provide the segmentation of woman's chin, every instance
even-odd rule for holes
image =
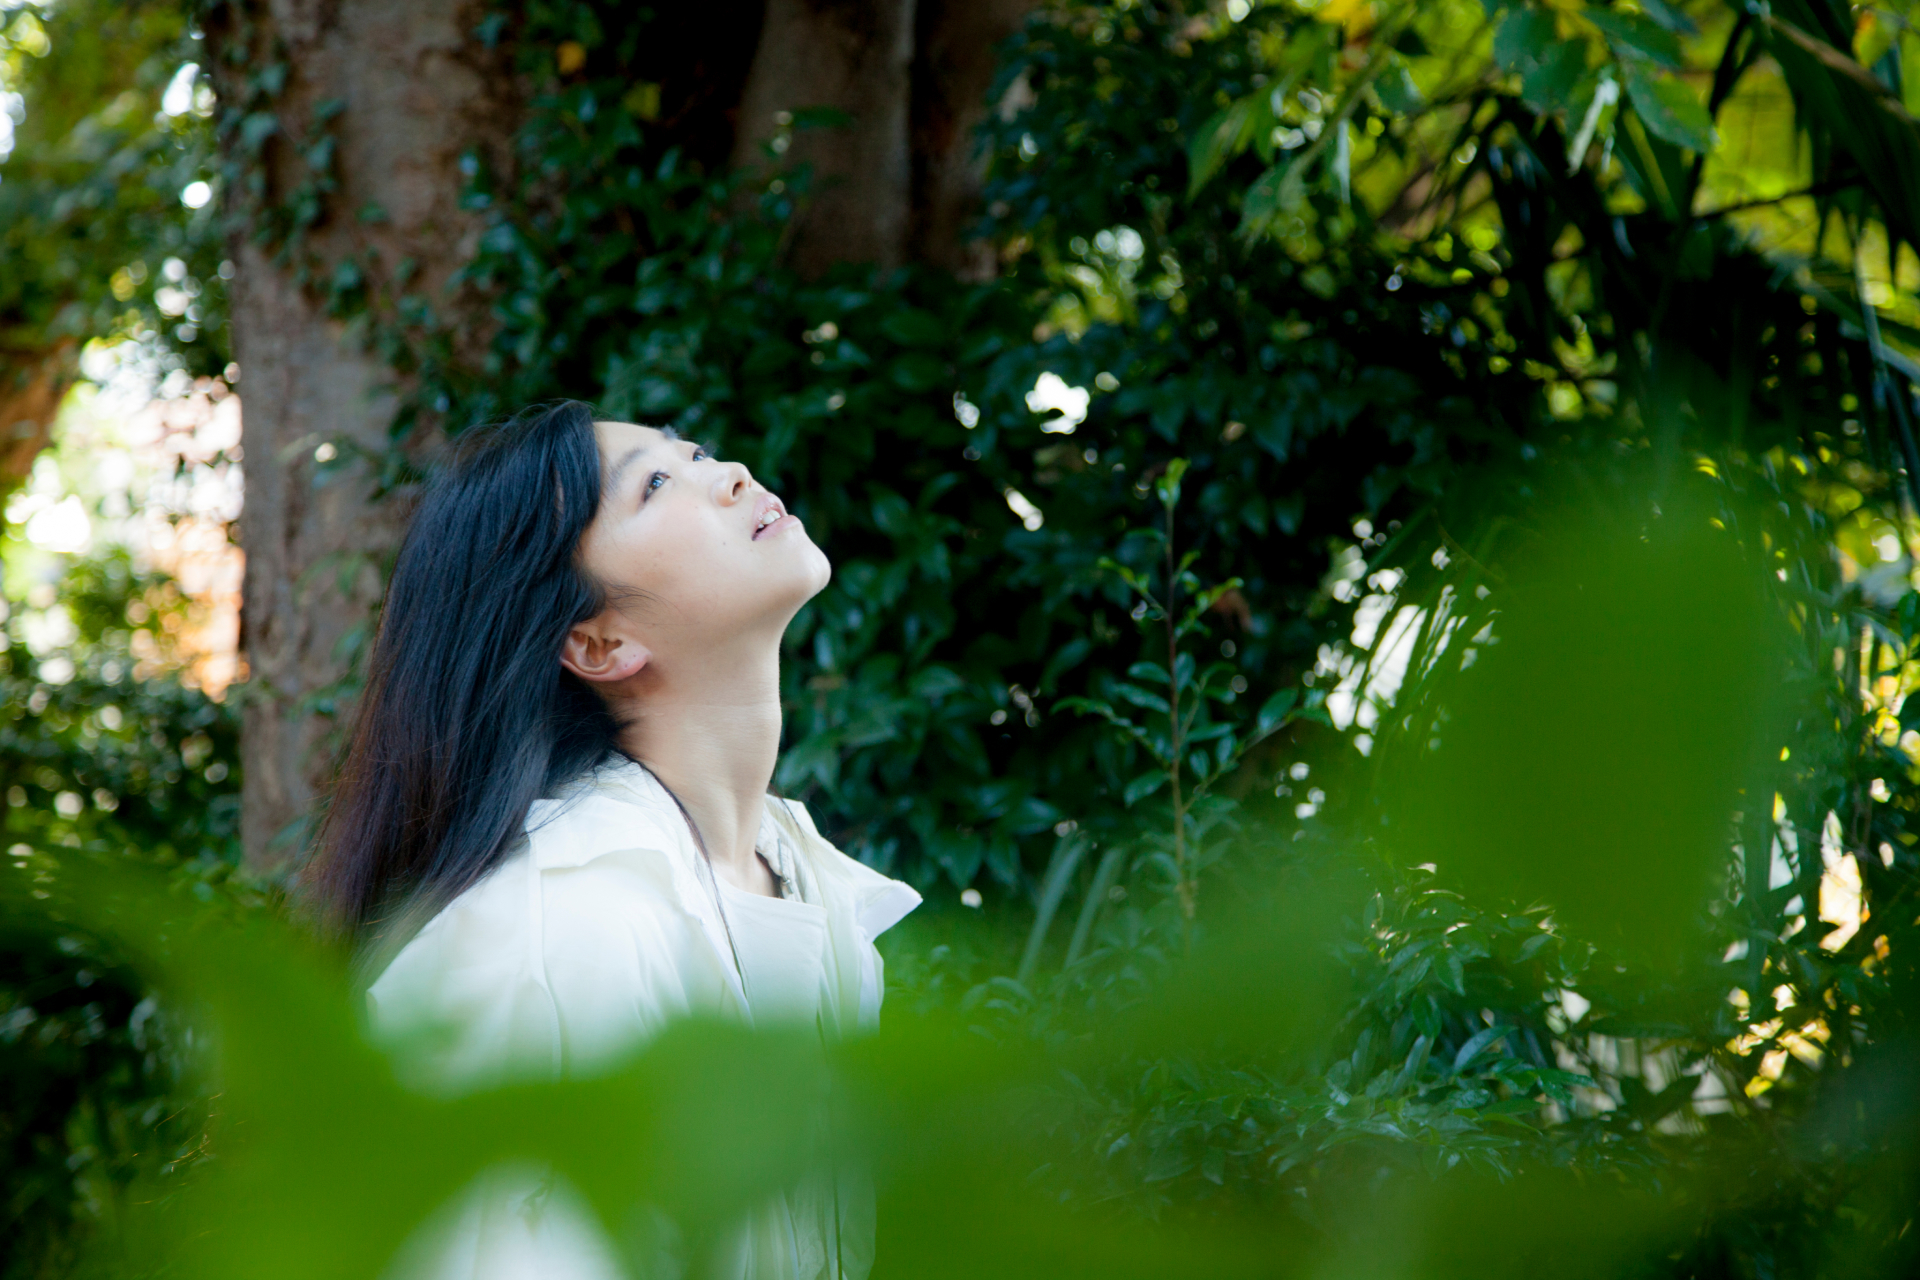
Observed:
[[[812,552],[811,558],[814,568],[811,588],[807,595],[809,599],[824,589],[832,579],[832,563],[824,552],[809,542]]]
[[[768,583],[764,599],[771,614],[780,618],[781,631],[801,609],[827,586],[832,576],[831,563],[823,552],[809,542],[793,559],[781,572],[775,583]]]

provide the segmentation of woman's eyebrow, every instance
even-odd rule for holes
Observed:
[[[623,475],[634,462],[649,452],[651,446],[644,445],[633,448],[620,458],[609,471],[605,485],[606,491],[610,493],[618,490]]]
[[[619,459],[608,472],[604,487],[605,492],[613,492],[618,489],[621,478],[632,463],[660,445],[677,443],[681,439],[677,431],[670,427],[657,428],[660,439],[651,443],[635,446]]]

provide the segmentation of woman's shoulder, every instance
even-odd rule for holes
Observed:
[[[671,825],[661,820],[646,794],[624,795],[628,782],[616,770],[536,805],[524,840],[481,880],[440,909],[398,952],[367,991],[376,1031],[414,1041],[425,1028],[442,1040],[423,1055],[435,1078],[469,1085],[499,1071],[543,1074],[618,1052],[679,1013],[724,1002],[722,970],[714,961],[691,883]]]
[[[557,796],[535,802],[526,820],[524,837],[487,874],[438,910],[398,951],[369,990],[382,1002],[411,991],[470,985],[481,991],[547,967],[554,944],[576,936],[602,918],[631,923],[653,915],[677,915],[683,888],[679,883],[676,832],[651,798],[622,769],[602,767],[565,788]],[[445,1004],[447,992],[436,993],[434,1003]]]
[[[663,855],[680,854],[686,841],[684,820],[665,789],[643,768],[622,759],[597,766],[550,797],[535,801],[524,824],[533,865],[544,870],[582,866],[613,852],[650,851]]]
[[[526,907],[526,881],[532,870],[524,844],[478,882],[441,908],[393,955],[367,990],[368,1011],[374,1030],[383,1039],[402,1039],[410,1043],[409,1063],[428,1065],[422,1080],[436,1084],[472,1082],[499,1068],[524,1067],[539,1072],[558,1068],[552,1049],[552,1013],[540,977]]]

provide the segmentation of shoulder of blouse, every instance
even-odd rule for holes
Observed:
[[[647,771],[624,760],[599,766],[562,790],[558,796],[535,801],[524,824],[534,865],[544,870],[580,867],[610,853],[643,850],[686,859],[694,854],[686,823],[670,795]]]
[[[535,803],[522,841],[487,875],[444,907],[397,953],[368,990],[368,1014],[382,1040],[410,1042],[409,1058],[423,1084],[464,1088],[508,1076],[561,1074],[583,1052],[624,1043],[691,1007],[691,992],[728,984],[713,951],[692,870],[690,837],[679,840],[654,799],[617,769],[596,771],[555,798]],[[628,1011],[624,1017],[596,1008],[609,1000]],[[658,943],[637,949],[626,941],[638,936]]]
[[[427,1029],[429,1078],[465,1085],[523,1072],[551,1075],[626,1046],[682,1013],[746,1006],[721,917],[697,871],[698,855],[679,809],[656,779],[632,763],[620,762],[597,771],[529,812],[526,838],[499,866],[437,914],[406,944],[368,990],[369,1015],[382,1038],[417,1039]],[[834,934],[849,946],[835,949],[847,1029],[876,1021],[885,980],[872,942],[922,901],[914,890],[848,857],[821,836],[804,804],[768,797],[768,816],[814,876]]]
[[[766,802],[768,814],[792,843],[831,897],[849,900],[855,922],[869,944],[922,903],[921,895],[911,887],[845,854],[821,835],[804,803],[768,795]]]
[[[698,856],[682,813],[663,785],[648,771],[630,761],[617,760],[601,766],[552,799],[537,802],[527,821],[532,861],[543,870],[580,867],[609,854],[650,851],[666,859],[676,887],[682,895],[700,896],[699,911],[704,912],[705,897],[696,870]],[[846,900],[861,932],[870,943],[922,903],[922,897],[910,887],[846,855],[822,835],[804,803],[770,795],[765,802],[768,816],[804,859],[829,898]]]

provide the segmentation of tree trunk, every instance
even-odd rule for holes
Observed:
[[[391,450],[397,376],[364,339],[364,326],[383,318],[398,282],[386,272],[407,261],[416,272],[405,285],[478,341],[484,312],[445,293],[449,276],[464,260],[480,225],[458,205],[461,154],[477,145],[501,151],[516,115],[511,79],[471,34],[484,14],[483,0],[268,0],[220,6],[208,15],[206,31],[223,103],[271,113],[279,127],[257,154],[248,151],[245,125],[223,138],[226,160],[255,187],[225,193],[236,212],[231,318],[243,399],[247,494],[240,532],[246,556],[242,642],[250,673],[243,724],[243,841],[250,868],[284,872],[301,851],[351,697],[350,677],[405,523],[403,503],[377,493],[374,468],[354,460]],[[370,281],[364,314],[339,318],[314,288],[351,260]],[[258,232],[316,188],[323,202],[319,214],[277,245],[262,244]],[[287,69],[283,87],[267,104],[246,97],[276,64]],[[331,156],[313,146],[325,135],[333,139]]]
[[[987,97],[997,70],[999,45],[1018,29],[1038,0],[920,0],[911,108],[912,202],[908,252],[915,259],[973,281],[992,278],[996,266],[990,246],[968,234],[977,216],[986,159],[974,136],[989,108]]]
[[[795,130],[782,160],[810,165],[813,184],[792,231],[788,260],[804,274],[814,275],[836,262],[865,262],[888,268],[913,259],[977,280],[992,276],[992,253],[966,235],[976,215],[984,161],[974,138],[996,67],[997,44],[1015,31],[1038,0],[768,0],[758,48],[742,97],[734,153],[736,166],[761,166],[768,143],[790,132],[785,120],[810,108],[842,113],[845,122]]]
[[[28,477],[36,457],[49,441],[51,429],[63,397],[77,375],[76,345],[69,339],[49,351],[30,353],[0,352],[0,416],[0,496]]]
[[[790,262],[803,274],[816,274],[835,262],[864,262],[892,268],[906,259],[911,189],[908,127],[916,0],[768,0],[757,53],[743,93],[736,134],[735,163],[743,167],[762,165],[766,144],[789,131],[782,118],[810,108],[844,112],[846,123],[795,130],[783,160],[811,166],[811,194],[801,207],[790,243]]]

